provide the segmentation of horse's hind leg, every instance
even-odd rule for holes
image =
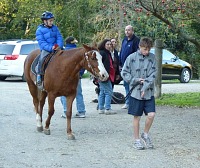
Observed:
[[[33,99],[33,102],[36,114],[37,130],[38,131],[40,132],[43,131],[42,120],[42,114],[40,109],[42,108],[39,107],[40,101],[38,94],[39,94],[38,91],[37,86],[31,81],[32,82],[27,82],[28,84],[29,90]]]
[[[46,96],[47,98],[47,93],[46,92],[42,92],[38,90],[38,97],[39,103],[37,107],[38,107],[38,113],[36,115],[37,127],[37,131],[42,132],[43,131],[42,120],[43,109],[45,102]]]
[[[45,126],[44,131],[44,132],[46,135],[50,135],[50,131],[49,127],[51,119],[51,118],[53,115],[55,110],[54,109],[55,98],[57,98],[52,94],[48,93],[48,115]]]

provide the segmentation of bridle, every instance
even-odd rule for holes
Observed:
[[[85,53],[85,58],[87,62],[89,68],[91,69],[94,76],[98,77],[97,73],[96,72],[93,67],[92,67],[90,62],[89,59],[88,53],[90,53],[91,51]],[[93,51],[92,49],[92,57],[95,53],[94,49]]]

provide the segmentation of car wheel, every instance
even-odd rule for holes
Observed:
[[[8,77],[6,76],[0,76],[0,80],[3,81]]]
[[[26,79],[24,74],[23,73],[22,80],[24,82],[26,82]]]
[[[183,68],[182,73],[181,71],[180,82],[183,83],[188,83],[190,81],[191,77],[190,70],[187,68]]]

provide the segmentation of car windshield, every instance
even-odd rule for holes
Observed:
[[[20,52],[20,55],[27,55],[36,48],[36,45],[34,44],[26,44],[22,45]]]
[[[163,60],[172,60],[170,59],[175,58],[175,57],[176,56],[167,50],[163,50]]]
[[[163,55],[161,56],[163,56],[163,60],[171,60],[171,59],[176,57],[176,56],[167,50],[165,49],[161,50],[163,51]],[[155,54],[155,50],[153,47],[150,52],[153,52],[151,53]]]
[[[15,45],[5,44],[0,44],[0,55],[11,55],[13,52]]]

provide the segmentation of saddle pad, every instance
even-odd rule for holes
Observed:
[[[45,59],[42,65],[42,71],[45,72],[45,70],[47,67],[49,63],[49,61],[50,63],[53,57],[54,56],[55,56],[57,52],[53,52],[51,53],[46,56],[45,55]],[[39,58],[40,55],[38,55],[34,60],[31,65],[31,70],[34,75],[38,74],[37,73],[36,69],[37,69],[38,62]]]
[[[31,65],[31,71],[34,75],[38,74],[36,72],[36,67],[38,63],[39,57],[38,55],[34,60]]]

